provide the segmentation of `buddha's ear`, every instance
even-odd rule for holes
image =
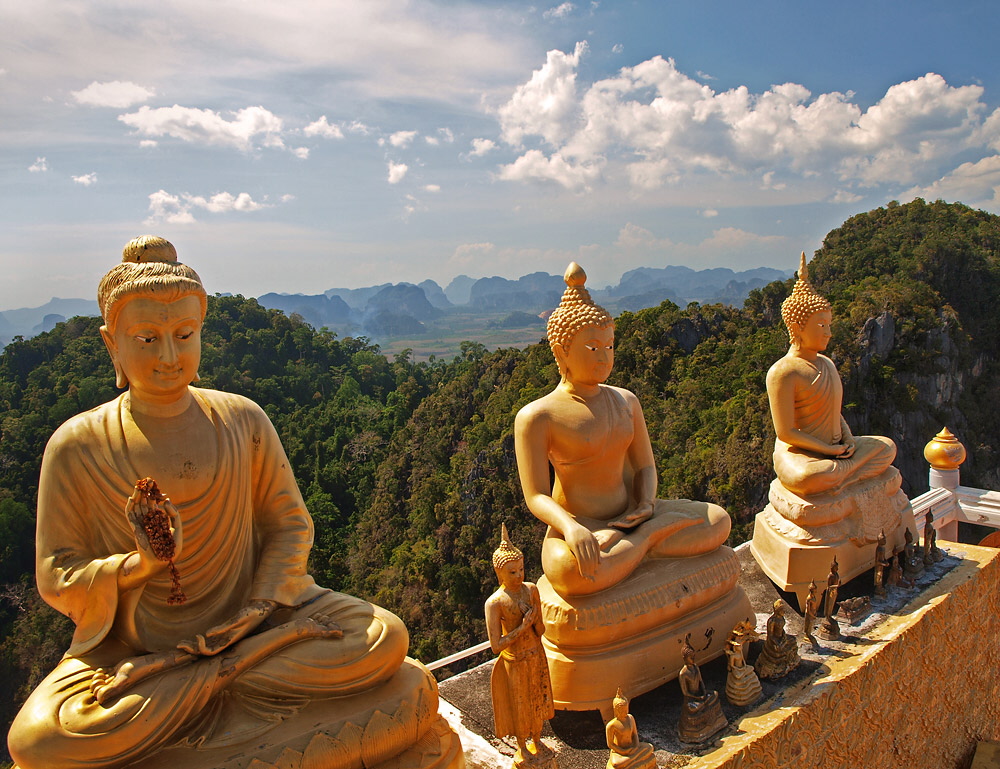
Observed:
[[[113,335],[106,325],[102,325],[99,329],[103,340],[111,358],[114,367],[116,379],[116,387],[119,389],[124,389],[128,387],[128,381],[123,370],[118,361],[117,346]]]

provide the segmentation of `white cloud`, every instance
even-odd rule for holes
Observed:
[[[417,135],[417,131],[407,130],[393,132],[389,138],[389,142],[393,147],[400,148],[405,148],[409,146]]]
[[[423,189],[428,192],[435,193],[440,191],[441,189],[440,185],[436,184],[426,184]]]
[[[700,215],[704,218],[713,218],[718,216],[719,214],[718,210],[710,208],[708,209],[704,209],[700,211]]]
[[[210,110],[175,106],[152,109],[145,105],[136,112],[120,115],[117,119],[133,128],[141,135],[149,137],[169,136],[189,143],[231,147],[248,152],[258,146],[283,149],[284,145],[281,135],[283,120],[261,106],[248,107],[231,113],[232,119],[228,120],[219,113]]]
[[[627,249],[639,249],[648,250],[669,248],[674,245],[671,240],[667,238],[659,239],[649,230],[629,222],[620,229],[615,245],[620,248]]]
[[[234,196],[228,192],[223,192],[207,197],[188,194],[174,195],[162,189],[149,195],[149,214],[144,224],[166,223],[171,224],[190,224],[196,221],[192,211],[197,208],[211,213],[252,212],[265,208],[266,204],[254,201],[250,195],[244,192]]]
[[[576,68],[588,48],[587,42],[578,42],[572,55],[556,50],[547,52],[545,65],[532,73],[531,80],[517,88],[511,98],[498,112],[500,120],[503,140],[514,146],[520,146],[523,139],[529,135],[540,135],[549,145],[556,146],[568,138],[579,128],[581,107],[576,91]]]
[[[153,148],[157,147],[159,143],[155,140],[145,140],[141,140],[138,145],[142,148]]]
[[[470,156],[475,157],[483,156],[496,148],[496,143],[490,139],[484,138],[474,138],[472,141],[473,150],[469,154]]]
[[[91,186],[97,182],[97,175],[95,171],[87,174],[79,176],[71,176],[72,180],[76,183],[86,187]]]
[[[442,141],[449,144],[453,143],[455,139],[454,134],[450,128],[446,127],[438,128],[438,132],[441,137]]]
[[[563,2],[560,5],[550,8],[543,12],[543,18],[548,19],[559,19],[567,17],[575,8],[575,5],[571,2]]]
[[[449,260],[451,264],[463,267],[479,262],[492,254],[496,248],[495,244],[488,242],[481,242],[479,243],[471,243],[458,245]]]
[[[697,177],[735,179],[761,174],[763,188],[781,192],[790,183],[818,179],[832,196],[845,183],[865,186],[911,184],[940,178],[963,153],[988,146],[1000,149],[1000,109],[986,118],[981,86],[952,87],[934,73],[890,87],[882,99],[865,110],[853,102],[853,93],[827,92],[816,96],[801,85],[786,82],[754,95],[744,85],[721,93],[679,71],[674,61],[657,56],[587,86],[576,81],[585,43],[578,43],[572,55],[549,50],[545,64],[498,109],[502,140],[516,148],[529,147],[499,178],[526,181],[552,180],[574,190],[597,180],[597,168],[606,181],[625,182],[637,191],[655,190]]]
[[[291,150],[291,151],[297,158],[305,160],[309,157],[310,150],[306,147],[298,147]]]
[[[557,152],[548,157],[538,150],[530,150],[510,164],[502,166],[499,173],[499,178],[512,181],[548,181],[555,182],[567,189],[578,192],[586,190],[600,175],[599,163],[571,164]]]
[[[147,101],[155,95],[154,89],[144,87],[132,82],[115,80],[107,82],[99,82],[95,81],[82,90],[70,92],[77,103],[90,106],[107,107],[122,109]]]
[[[615,54],[619,54],[623,53],[624,49],[624,45],[621,43],[616,43],[612,48],[612,52]]]
[[[296,199],[296,196],[292,194],[283,194],[280,199],[282,203],[287,203],[292,201]]]
[[[857,194],[845,189],[838,189],[830,199],[830,202],[837,204],[851,204],[856,203],[863,199],[863,196]]]
[[[355,120],[345,126],[345,128],[348,132],[368,136],[373,130],[367,125],[359,121]]]
[[[37,157],[35,162],[30,166],[28,168],[29,172],[36,173],[43,173],[49,170],[46,158],[44,157]]]
[[[695,75],[700,79],[709,81],[717,79],[715,77],[702,71],[698,70]]]
[[[992,155],[976,162],[965,162],[943,177],[926,186],[911,188],[900,198],[907,201],[919,196],[928,200],[944,199],[950,201],[959,201],[991,207],[994,212],[999,212],[1000,200],[1000,155]]]
[[[403,180],[408,171],[408,166],[403,163],[396,163],[389,160],[388,167],[388,184],[396,184]]]
[[[317,120],[307,125],[303,130],[304,135],[311,137],[316,136],[331,139],[342,139],[344,135],[339,125],[331,124],[327,121],[327,117],[324,115]]]

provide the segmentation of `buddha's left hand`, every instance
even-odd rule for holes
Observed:
[[[204,634],[198,634],[194,640],[186,640],[179,643],[178,648],[193,654],[212,656],[231,646],[248,635],[273,613],[277,605],[271,600],[259,599],[250,602],[229,620],[213,627]]]
[[[855,441],[850,438],[843,441],[844,450],[835,458],[842,459],[848,459],[855,453],[856,447]]]
[[[609,522],[608,527],[622,531],[628,531],[637,527],[641,524],[649,520],[653,515],[653,505],[650,501],[649,503],[642,503],[613,521]]]

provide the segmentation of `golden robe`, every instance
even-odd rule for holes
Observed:
[[[197,388],[193,392],[216,426],[218,474],[206,493],[196,499],[172,499],[181,516],[185,545],[176,563],[187,599],[182,605],[166,605],[171,583],[167,574],[120,595],[117,585],[117,571],[136,543],[123,509],[139,475],[130,462],[123,424],[129,417],[122,397],[68,420],[52,435],[43,457],[37,518],[36,575],[42,597],[76,624],[72,645],[61,662],[32,693],[13,724],[8,740],[11,753],[22,769],[126,766],[165,747],[178,744],[222,745],[242,741],[263,732],[313,699],[341,696],[366,690],[390,678],[404,659],[408,641],[405,628],[395,615],[358,599],[321,588],[305,570],[314,530],[277,435],[264,412],[245,397]],[[94,668],[110,670],[124,658],[169,649],[225,621],[253,599],[269,599],[280,606],[260,629],[317,613],[331,614],[344,632],[342,639],[309,639],[290,645],[244,673],[222,692],[216,692],[219,668],[239,654],[240,644],[142,680],[106,706],[97,703],[89,689]]]

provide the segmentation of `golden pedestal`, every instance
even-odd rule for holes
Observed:
[[[464,769],[465,759],[459,738],[439,714],[437,685],[430,673],[417,661],[407,658],[398,672],[380,687],[353,696],[313,701],[294,716],[283,721],[259,737],[229,746],[203,748],[181,747],[166,749],[149,759],[129,766],[132,769]]]
[[[753,610],[739,583],[740,561],[729,547],[723,547],[699,557],[648,559],[627,579],[615,587],[595,594],[565,598],[557,594],[544,576],[538,582],[546,630],[542,640],[546,652],[556,709],[565,710],[599,710],[606,722],[612,717],[612,701],[619,686],[628,699],[650,690],[674,678],[684,664],[680,646],[688,633],[697,652],[696,659],[700,664],[723,653],[727,635],[738,621],[753,617]]]
[[[790,492],[776,479],[771,484],[769,495],[770,504],[756,516],[751,551],[761,569],[779,589],[796,593],[800,608],[804,607],[810,581],[815,580],[821,592],[825,587],[833,558],[837,557],[841,582],[845,583],[874,566],[876,539],[880,530],[885,530],[887,558],[896,546],[903,546],[906,527],[917,532],[909,500],[900,488],[901,477],[898,470],[891,466],[879,476],[853,485],[840,493],[816,495],[807,499]]]

